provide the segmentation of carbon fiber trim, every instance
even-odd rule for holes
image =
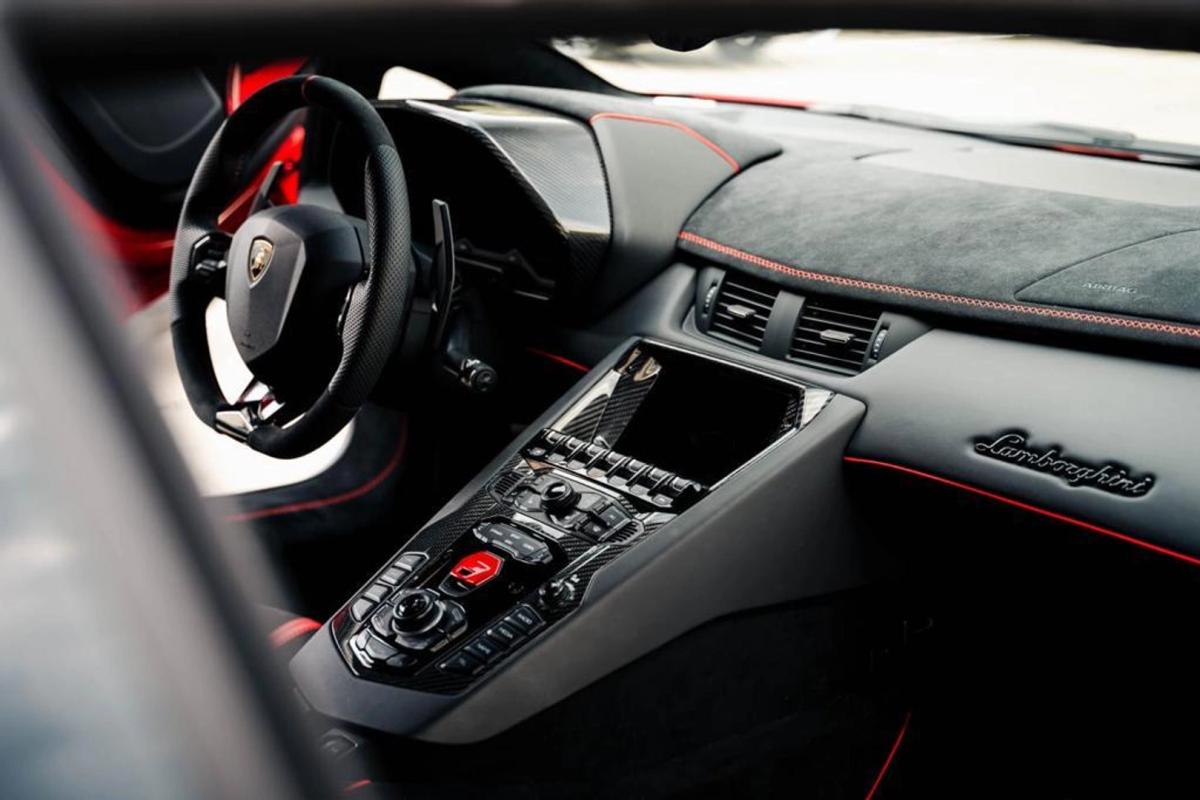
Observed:
[[[408,588],[428,584],[446,567],[448,552],[484,520],[513,520],[522,517],[500,499],[534,475],[524,459],[513,458],[484,490],[477,493],[456,513],[435,521],[418,533],[363,588],[373,585],[399,556],[408,553],[424,553],[429,557],[403,584]],[[571,600],[551,610],[537,605],[537,587],[519,596],[490,619],[471,619],[471,630],[477,631],[494,624],[521,603],[537,608],[549,627],[578,607],[593,573],[625,552],[648,533],[661,527],[670,515],[640,509],[626,499],[618,498],[619,505],[634,522],[626,525],[621,535],[606,543],[594,544],[572,536],[565,536],[556,543],[565,552],[566,564],[558,576],[570,581],[574,591]],[[369,624],[369,617],[358,623],[349,615],[349,603],[334,616],[331,626],[336,644],[346,664],[354,674],[367,679],[427,692],[446,694],[460,692],[483,677],[458,675],[440,670],[438,664],[457,653],[473,636],[460,636],[450,648],[438,653],[410,675],[365,670],[357,664],[348,641]],[[520,650],[519,644],[488,668],[493,669]]]
[[[578,298],[592,286],[607,255],[611,233],[608,187],[598,149],[587,125],[565,116],[516,104],[480,99],[437,102],[413,101],[395,104],[380,104],[381,113],[403,112],[428,114],[464,130],[495,156],[533,204],[546,224],[566,247],[567,263],[554,264],[555,299],[566,303]]]

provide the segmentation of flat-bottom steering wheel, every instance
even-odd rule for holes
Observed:
[[[404,172],[390,132],[368,100],[345,84],[318,75],[283,79],[256,92],[222,124],[202,157],[185,198],[176,236],[170,278],[172,340],[182,383],[192,408],[201,421],[267,455],[286,458],[301,456],[323,445],[351,420],[375,386],[405,330],[414,284],[409,211]],[[219,229],[218,219],[228,199],[247,184],[247,156],[280,118],[302,107],[316,107],[331,113],[365,144],[365,222],[326,208],[302,204],[268,208],[251,214],[231,237]],[[231,338],[255,381],[233,402],[224,398],[215,375],[206,331],[206,311],[223,289]]]

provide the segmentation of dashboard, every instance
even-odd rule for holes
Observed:
[[[432,241],[421,210],[437,198],[451,203],[459,260],[513,302],[534,303],[551,312],[564,353],[597,366],[462,491],[342,609],[291,665],[310,704],[337,719],[433,742],[463,743],[496,734],[696,626],[730,613],[862,585],[874,575],[868,538],[847,494],[846,473],[900,474],[1028,512],[1175,562],[1200,566],[1200,476],[1197,347],[1200,342],[1200,284],[1193,250],[1200,236],[1200,176],[1183,169],[1039,151],[864,121],[721,103],[684,107],[640,98],[513,86],[471,88],[449,101],[379,104],[404,157],[418,244]],[[355,211],[355,144],[333,140],[329,180],[347,210]],[[514,578],[504,598],[474,591],[504,569]],[[606,511],[620,519],[616,529],[592,528]],[[636,388],[662,373],[650,401]],[[627,628],[647,602],[660,612]],[[510,640],[503,652],[489,652],[486,638]]]

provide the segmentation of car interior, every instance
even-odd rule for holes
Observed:
[[[1196,654],[1188,610],[1200,591],[1200,414],[1191,392],[1200,393],[1200,149],[940,124],[790,101],[628,91],[551,42],[575,34],[687,52],[744,31],[861,27],[1017,32],[1189,50],[1193,19],[1172,39],[1134,10],[1005,18],[996,3],[943,19],[931,3],[909,22],[865,7],[749,20],[707,4],[678,27],[550,4],[517,4],[509,25],[502,9],[451,3],[480,21],[452,35],[449,14],[419,5],[289,11],[280,4],[168,8],[154,25],[65,5],[79,24],[60,31],[28,11],[12,18],[31,44],[16,54],[46,137],[21,144],[60,218],[87,246],[150,408],[183,458],[198,517],[251,553],[229,571],[242,593],[221,612],[247,628],[284,726],[337,792],[367,797],[1153,797],[1193,785]],[[380,96],[391,68],[406,67],[446,89],[438,96]],[[206,51],[218,30],[280,19],[261,50],[247,29]],[[112,34],[94,53],[75,43]]]

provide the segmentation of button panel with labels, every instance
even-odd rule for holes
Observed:
[[[470,505],[478,509],[465,526],[459,514],[434,523],[415,538],[409,549],[396,555],[334,618],[333,630],[346,663],[360,676],[430,691],[458,691],[534,640],[581,602],[589,575],[671,516],[646,499],[635,503],[609,486],[523,459],[491,482]]]
[[[631,498],[646,502],[657,508],[677,513],[693,504],[708,491],[700,483],[611,449],[547,427],[524,450],[525,457],[536,462],[541,462],[605,486]],[[526,502],[533,502],[533,498],[526,498]]]

